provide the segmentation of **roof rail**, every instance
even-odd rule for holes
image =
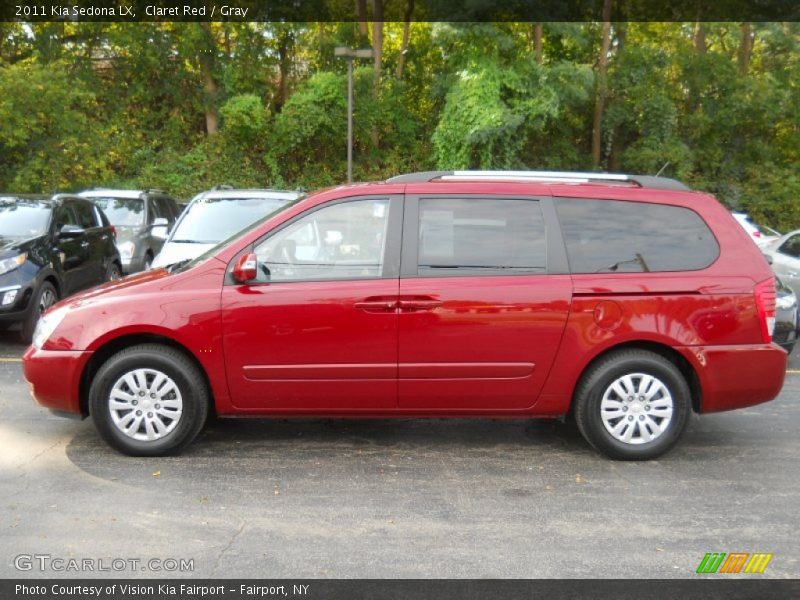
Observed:
[[[220,184],[215,186],[211,189],[214,191],[229,190],[233,190],[234,188],[232,185],[228,184]]]
[[[145,188],[142,193],[146,193],[165,194],[166,196],[166,192],[164,190],[156,188]]]
[[[386,180],[390,183],[415,183],[430,182],[435,180],[508,181],[571,183],[610,182],[632,183],[644,188],[676,190],[691,190],[683,183],[672,178],[643,175],[616,174],[592,172],[550,171],[510,171],[495,170],[491,171],[471,170],[461,171],[428,171],[412,173],[396,176]]]

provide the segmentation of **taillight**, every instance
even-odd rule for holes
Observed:
[[[756,303],[764,342],[769,343],[772,339],[775,325],[776,307],[776,287],[774,278],[770,278],[756,285],[754,290]]]
[[[117,231],[115,226],[111,225],[111,231],[114,238],[118,237],[117,236]]]

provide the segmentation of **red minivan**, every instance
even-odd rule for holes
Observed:
[[[557,418],[572,415],[585,438],[602,453],[617,459],[652,459],[672,448],[684,430],[691,412],[707,413],[754,405],[777,397],[783,384],[788,354],[771,341],[775,307],[774,278],[764,257],[725,208],[712,197],[670,179],[645,176],[558,172],[462,171],[406,174],[378,183],[343,186],[314,193],[289,204],[196,259],[112,282],[56,304],[42,319],[24,359],[24,372],[36,401],[58,413],[92,417],[100,434],[115,448],[130,455],[162,455],[186,447],[201,430],[210,411],[221,417],[269,416]]]

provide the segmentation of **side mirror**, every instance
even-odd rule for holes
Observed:
[[[255,279],[257,275],[257,256],[253,253],[249,253],[241,256],[236,262],[233,268],[232,273],[233,278],[236,282],[244,284]]]
[[[79,226],[72,224],[64,224],[59,231],[59,238],[64,239],[69,239],[76,238],[81,236],[85,233],[85,229]]]
[[[161,239],[166,239],[168,232],[169,224],[166,218],[161,217],[154,220],[150,227],[152,236]]]
[[[763,254],[768,264],[771,265],[773,264],[773,258],[772,256],[767,254]]]

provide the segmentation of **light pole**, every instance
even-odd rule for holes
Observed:
[[[347,145],[347,182],[352,183],[352,160],[353,138],[353,60],[357,58],[362,58],[367,59],[372,58],[373,52],[371,48],[361,49],[355,49],[341,46],[334,49],[335,56],[343,58],[347,61],[348,73],[348,122]]]

